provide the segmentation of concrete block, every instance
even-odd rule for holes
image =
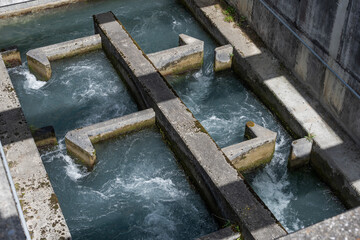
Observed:
[[[233,52],[233,48],[232,45],[229,44],[227,45],[215,48],[214,67],[214,71],[220,71],[228,69],[230,69],[232,65]]]
[[[65,141],[68,152],[78,158],[91,170],[96,162],[96,152],[93,143],[95,143],[124,134],[141,129],[155,125],[155,112],[151,109],[141,111],[118,118],[113,119],[71,131],[67,133],[65,137]]]
[[[4,63],[0,54],[0,139],[3,145],[5,154],[16,189],[19,200],[22,207],[27,226],[32,239],[70,239],[71,237],[69,230],[46,171],[33,138],[32,137],[23,113],[21,107],[19,100],[16,94]]]
[[[246,123],[245,133],[245,137],[249,139],[249,140],[236,144],[223,148],[222,150],[228,158],[229,158],[236,169],[241,172],[248,171],[267,163],[271,161],[275,150],[275,145],[276,141],[277,133],[269,130],[256,124],[251,121]]]
[[[151,63],[139,46],[133,40],[125,29],[112,13],[108,12],[94,16],[95,32],[101,35],[104,50],[110,58],[114,66],[121,74],[135,96],[139,106],[152,107],[156,114],[156,124],[160,127],[170,146],[196,186],[214,213],[239,225],[240,230],[246,239],[264,239],[275,238],[287,234],[264,204],[259,201],[255,193],[250,190],[240,174],[229,164],[226,157],[199,122],[195,118],[191,112],[175,94],[164,78]]]
[[[163,75],[175,74],[179,74],[187,71],[197,69],[201,67],[203,63],[204,49],[204,42],[202,41],[184,34],[179,34],[179,47],[177,47],[153,53],[147,55],[151,61],[160,72]]]
[[[241,234],[240,233],[233,230],[231,226],[219,230],[215,232],[209,234],[198,238],[194,240],[235,240],[240,238],[241,236]]]
[[[6,67],[8,68],[12,68],[18,66],[22,64],[20,53],[16,47],[9,47],[11,48],[3,49],[0,52],[0,53],[4,62]]]
[[[309,164],[312,147],[312,140],[309,140],[305,138],[301,138],[292,142],[291,146],[291,150],[288,162],[288,168],[293,169],[301,167],[306,165]]]
[[[91,36],[85,37],[69,41],[47,46],[31,50],[26,53],[28,64],[29,69],[39,80],[48,81],[51,77],[52,73],[50,61],[52,61],[80,54],[99,49],[101,49],[101,39],[99,35],[93,35]]]
[[[54,145],[58,145],[58,143],[56,137],[54,128],[51,126],[47,126],[37,129],[31,130],[32,135],[34,139],[35,143],[38,148],[56,146]]]

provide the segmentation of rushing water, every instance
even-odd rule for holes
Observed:
[[[215,74],[212,69],[213,50],[217,46],[187,11],[176,0],[125,0],[121,1],[109,0],[74,4],[66,7],[45,11],[36,15],[30,15],[9,20],[0,20],[0,30],[1,34],[0,47],[17,44],[23,55],[29,49],[93,34],[92,14],[112,10],[147,54],[153,52],[177,46],[178,34],[184,33],[205,41],[205,59],[203,69],[180,76],[168,77],[169,81],[182,99],[204,126],[221,148],[244,140],[243,136],[246,121],[251,120],[278,133],[276,149],[273,160],[266,166],[244,176],[265,203],[289,232],[294,231],[340,213],[346,210],[325,184],[318,179],[311,169],[305,169],[289,172],[286,167],[291,138],[275,118],[241,82],[230,70]],[[216,228],[197,196],[185,183],[183,173],[177,170],[171,153],[162,144],[155,130],[143,132],[97,145],[96,149],[100,160],[93,173],[88,173],[67,156],[62,141],[58,151],[47,153],[42,156],[46,167],[73,235],[102,236],[95,228],[100,225],[109,235],[116,221],[121,222],[119,212],[131,223],[116,223],[119,230],[111,236],[121,238],[179,238],[173,231],[183,231],[189,233],[188,237],[210,232]],[[137,111],[136,107],[101,51],[53,63],[54,77],[46,84],[36,81],[28,71],[26,65],[10,70],[11,77],[24,109],[28,122],[36,126],[54,125],[60,139],[70,129]],[[141,215],[132,202],[125,203],[119,200],[120,196],[147,205]],[[149,143],[152,151],[143,159],[141,149],[146,148]],[[154,172],[144,168],[144,161],[152,163],[149,169],[160,169]],[[166,236],[159,233],[149,232],[151,230],[166,231]],[[155,199],[153,193],[164,194],[160,199]],[[196,219],[187,212],[194,212],[200,216]],[[184,231],[191,226],[180,224],[187,221],[194,227]],[[131,165],[116,165],[121,162],[131,162]],[[172,170],[167,170],[167,164],[173,165]],[[165,174],[174,172],[173,178]],[[174,201],[168,199],[167,196],[174,196]],[[126,175],[133,171],[136,175]],[[97,201],[107,203],[97,205]],[[88,209],[97,210],[89,213]],[[135,231],[140,234],[134,237]],[[135,211],[129,214],[129,209]],[[145,204],[144,199],[150,201]],[[87,203],[88,198],[93,200]],[[204,227],[204,218],[207,223]]]

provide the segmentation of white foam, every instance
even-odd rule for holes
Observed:
[[[35,90],[39,89],[45,85],[47,83],[44,81],[38,81],[35,76],[31,73],[29,71],[24,65],[18,67],[13,69],[12,71],[17,74],[24,76],[26,80],[25,79],[24,85],[25,89],[31,89]]]

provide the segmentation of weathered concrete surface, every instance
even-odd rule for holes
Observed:
[[[177,47],[153,53],[147,55],[152,62],[162,75],[179,74],[190,70],[194,70],[199,68],[203,65],[204,47],[204,42],[202,41],[184,34],[179,34],[179,47]]]
[[[249,140],[236,144],[223,148],[222,150],[225,154],[232,162],[235,168],[241,172],[248,171],[267,163],[271,161],[275,150],[275,145],[276,141],[277,133],[269,130],[254,123],[250,121],[246,123],[245,132],[245,137],[249,139]]]
[[[216,214],[239,224],[242,234],[249,239],[264,239],[275,238],[286,234],[285,230],[280,226],[267,208],[258,199],[234,168],[227,162],[229,161],[201,125],[194,117],[191,112],[174,93],[143,52],[112,13],[94,15],[95,31],[101,35],[103,48],[136,97],[140,106],[152,107],[156,114],[156,121],[169,142],[171,146],[202,195]]]
[[[3,164],[3,162],[0,155],[0,158],[0,204],[0,239],[4,239],[19,240],[25,239],[25,237],[18,214],[16,206],[11,189],[10,188],[9,184]]]
[[[241,234],[239,232],[235,232],[232,228],[233,227],[227,227],[225,228],[207,235],[201,237],[194,240],[235,240],[239,238],[240,238]]]
[[[0,55],[1,54],[6,67],[8,68],[17,67],[15,66],[21,65],[21,58],[20,53],[17,48],[8,48],[10,49],[5,49],[0,51]]]
[[[196,17],[220,44],[230,44],[234,46],[234,57],[233,68],[247,83],[269,108],[273,110],[282,121],[287,124],[291,131],[299,137],[303,137],[310,132],[315,134],[311,164],[318,173],[332,188],[339,196],[347,206],[354,207],[360,205],[360,148],[339,127],[325,111],[317,100],[310,96],[306,90],[288,74],[278,61],[262,44],[253,32],[246,34],[241,28],[235,27],[235,23],[225,22],[221,7],[215,0],[183,0]]]
[[[31,50],[26,53],[28,64],[30,71],[40,79],[46,81],[50,79],[52,74],[50,62],[56,60],[80,54],[99,49],[101,49],[101,39],[99,35],[93,35],[91,36],[85,37],[56,44],[43,47]]]
[[[214,71],[218,71],[225,70],[231,68],[232,64],[233,52],[233,47],[229,44],[227,45],[215,48],[214,65]]]
[[[247,22],[256,32],[270,49],[297,78],[300,82],[310,90],[315,99],[319,100],[321,104],[357,143],[360,145],[360,100],[337,79],[334,74],[323,65],[320,60],[313,55],[310,50],[303,45],[260,1],[248,0],[225,0],[241,14],[247,18]],[[358,40],[360,36],[360,30],[358,26],[360,19],[360,2],[348,0],[338,1],[308,1],[286,0],[264,0],[281,19],[289,25],[291,29],[297,33],[336,73],[360,95],[360,44]]]
[[[149,109],[131,114],[92,125],[71,131],[67,133],[65,137],[65,141],[68,152],[78,158],[89,167],[92,168],[96,161],[96,151],[92,144],[111,138],[134,131],[138,130],[155,125],[155,114],[152,109]]]
[[[56,137],[54,128],[51,126],[48,126],[44,127],[37,129],[31,131],[33,137],[36,145],[39,148],[57,145],[58,143]]]
[[[26,221],[28,229],[33,239],[69,239],[71,236],[58,202],[34,141],[29,130],[18,99],[15,92],[6,68],[0,55],[0,139],[4,147],[5,153],[11,173],[23,211]]]
[[[301,138],[292,142],[290,154],[288,162],[288,168],[292,169],[299,168],[308,164],[310,160],[310,158],[312,147],[312,141],[311,139],[309,140],[305,138]]]
[[[58,7],[83,0],[1,0],[0,3],[0,19],[19,15],[28,13],[32,13],[40,11],[46,9]]]
[[[360,239],[360,206],[344,213],[323,221],[301,230],[286,236],[278,239],[285,240],[299,240],[336,239],[347,239],[356,240]]]

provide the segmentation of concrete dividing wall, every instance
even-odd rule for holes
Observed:
[[[258,0],[224,0],[235,8],[239,14],[245,16],[251,26],[271,50],[282,62],[312,93],[356,142],[360,144],[360,100],[343,85],[340,80],[317,59],[267,8]],[[268,0],[264,0],[313,50],[345,81],[360,95],[360,41],[360,29],[358,25],[360,21],[360,2],[355,0],[329,1]]]
[[[57,7],[71,3],[79,1],[86,1],[84,0],[0,0],[0,19],[15,16],[32,12],[35,12],[46,9],[51,8]]]
[[[174,93],[171,88],[151,63],[147,57],[112,13],[108,12],[94,16],[95,30],[102,38],[103,49],[137,98],[140,106],[152,107],[156,114],[156,122],[160,127],[186,170],[189,172],[194,184],[198,186],[201,193],[215,213],[223,217],[239,224],[242,233],[246,239],[273,239],[285,235],[285,231],[278,223],[271,213],[256,196],[235,169],[230,165],[229,161],[201,125],[194,117],[191,112]]]

